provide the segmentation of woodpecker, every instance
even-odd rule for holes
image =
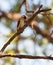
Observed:
[[[20,19],[18,21],[17,26],[17,30],[21,28],[25,25],[27,17],[24,15],[22,15]]]

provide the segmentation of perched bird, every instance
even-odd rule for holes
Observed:
[[[17,26],[17,30],[21,28],[25,25],[26,19],[27,17],[24,15],[22,16],[21,17],[18,21]]]

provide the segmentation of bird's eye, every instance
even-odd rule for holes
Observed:
[[[26,17],[27,16],[23,15],[23,18],[26,19]]]

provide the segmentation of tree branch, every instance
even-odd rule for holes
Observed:
[[[18,58],[23,59],[21,58],[30,59],[44,59],[53,60],[53,57],[47,56],[38,56],[26,55],[22,55],[10,54],[2,54],[1,56],[0,54],[0,58],[7,57],[11,57]]]
[[[2,53],[5,49],[11,42],[17,35],[17,33],[16,33],[6,42],[8,43],[5,43],[1,50]]]
[[[17,12],[19,12],[22,6],[25,2],[25,0],[23,0],[19,7],[19,11]]]
[[[43,9],[41,10],[35,11],[33,15],[27,20],[27,23],[30,24],[37,15],[42,12],[46,12],[52,10],[50,9]]]
[[[20,20],[18,19],[22,16],[18,13],[10,13],[12,12],[7,13],[1,12],[0,17],[0,18],[4,17],[11,20],[16,20],[14,21]]]
[[[28,13],[34,13],[34,11],[33,10],[29,10],[28,5],[28,4],[27,0],[25,0],[25,5],[27,14]]]
[[[33,28],[36,32],[37,34],[41,34],[42,36],[47,38],[49,42],[53,43],[53,38],[48,34],[49,33],[45,31],[40,29],[38,26],[34,25]]]

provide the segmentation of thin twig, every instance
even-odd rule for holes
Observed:
[[[53,13],[46,13],[46,15],[53,15]],[[43,15],[45,15],[45,13],[40,13]]]
[[[16,33],[6,42],[8,43],[5,43],[1,50],[2,53],[5,49],[11,42],[17,35],[17,33]]]
[[[28,13],[34,13],[34,11],[33,10],[29,10],[28,5],[28,4],[27,0],[25,0],[25,5],[27,14]]]
[[[46,12],[52,10],[50,9],[44,9],[36,11],[35,11],[33,15],[27,20],[28,24],[30,24],[36,16],[37,15],[42,12]]]
[[[38,56],[26,55],[20,55],[12,54],[14,55],[10,54],[2,54],[1,56],[0,54],[0,58],[7,57],[11,57],[18,58],[23,59],[21,58],[30,59],[44,59],[53,60],[53,57],[47,56]]]
[[[25,2],[25,0],[23,0],[20,6],[21,9],[22,6]]]
[[[22,6],[25,2],[25,0],[23,0],[19,7],[19,11],[17,12],[19,12]]]

